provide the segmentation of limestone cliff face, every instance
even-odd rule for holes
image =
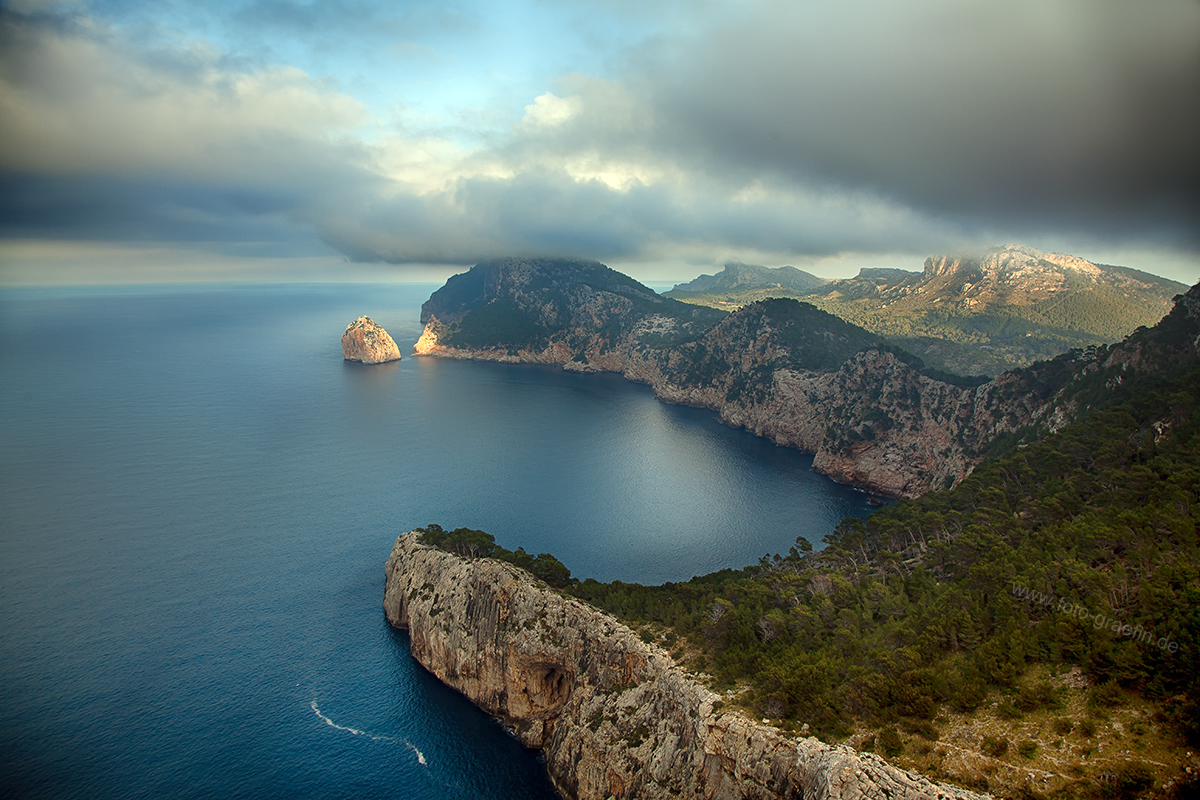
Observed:
[[[1006,437],[1056,431],[1120,387],[1132,376],[1186,368],[1197,361],[1199,286],[1180,298],[1175,311],[1154,328],[1139,332],[1118,345],[1081,350],[1003,374],[985,384],[949,383],[926,374],[919,362],[866,331],[796,300],[764,300],[718,319],[688,317],[693,312],[655,300],[617,281],[606,285],[594,275],[576,279],[565,267],[547,278],[542,270],[522,268],[514,279],[503,266],[490,266],[492,287],[459,303],[457,297],[433,297],[423,310],[427,326],[414,352],[443,357],[561,365],[567,370],[619,372],[631,380],[648,384],[662,401],[714,409],[724,422],[814,454],[814,469],[837,480],[892,497],[910,498],[960,482]],[[463,335],[497,330],[498,307],[505,308],[507,329],[523,332],[521,340],[497,344]],[[472,301],[490,327],[469,327]],[[958,274],[970,265],[935,266]],[[438,314],[458,316],[459,322],[445,323]]]
[[[382,327],[366,316],[362,316],[349,324],[341,338],[344,360],[358,361],[367,364],[376,364],[402,359],[398,347],[392,338]]]
[[[891,766],[878,757],[791,736],[717,708],[719,698],[689,677],[661,649],[642,643],[635,633],[598,610],[556,593],[513,565],[487,559],[468,560],[420,543],[417,532],[399,537],[386,566],[385,612],[390,623],[409,631],[413,656],[434,675],[513,728],[525,745],[543,750],[549,772],[562,793],[576,800],[679,797],[830,800],[889,797],[895,800],[974,798],[979,795],[930,781]]]

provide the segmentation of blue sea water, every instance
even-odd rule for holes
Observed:
[[[417,359],[370,367],[342,361],[339,339],[346,323],[365,313],[386,327],[406,353],[420,333],[419,305],[437,287],[389,284],[0,290],[0,796],[35,798],[554,798],[538,756],[412,661],[404,634],[391,630],[382,615],[383,563],[397,534],[430,522],[488,530],[506,547],[555,553],[578,576],[654,583],[755,562],[764,553],[785,552],[799,534],[816,542],[845,516],[869,514],[867,496],[810,473],[811,458],[718,424],[712,412],[660,404],[648,389],[609,375],[580,376],[549,368]]]

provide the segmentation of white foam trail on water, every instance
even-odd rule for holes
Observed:
[[[393,737],[375,735],[355,728],[339,725],[320,711],[317,701],[313,700],[310,704],[312,711],[324,722],[330,727],[356,735],[364,736],[376,741],[398,742],[399,740]],[[416,755],[419,765],[428,766],[425,754],[408,740],[404,740],[404,744]]]
[[[330,727],[357,735],[367,736],[373,740],[396,741],[393,738],[373,735],[367,732],[353,728],[339,725],[321,712],[315,699],[309,704],[314,713]]]

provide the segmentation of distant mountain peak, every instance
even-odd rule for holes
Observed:
[[[919,275],[920,273],[904,269],[887,267],[862,267],[855,278],[856,280],[879,281],[881,280],[891,282],[908,279]]]
[[[784,288],[802,292],[812,291],[825,284],[826,280],[791,266],[784,266],[773,268],[736,261],[725,263],[723,270],[715,275],[702,275],[689,282],[677,285],[670,291],[695,292],[717,292],[765,288]]]
[[[982,277],[1010,280],[1014,277],[1056,274],[1062,275],[1067,271],[1094,281],[1100,279],[1104,271],[1102,267],[1086,259],[1072,255],[1041,251],[1035,248],[1011,243],[986,250],[981,255],[963,254],[930,256],[924,263],[924,271],[926,279],[965,273],[977,273]]]

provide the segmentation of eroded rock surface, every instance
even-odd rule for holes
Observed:
[[[368,365],[400,360],[401,354],[394,340],[384,329],[367,316],[361,316],[348,325],[341,339],[344,360],[358,361]]]
[[[942,798],[952,800],[981,797],[966,790],[939,784],[887,764],[877,756],[807,738],[798,739],[719,708],[719,698],[688,676],[659,648],[643,643],[632,630],[586,604],[559,594],[512,565],[488,559],[469,560],[420,543],[416,531],[399,537],[386,566],[385,612],[391,625],[409,630],[413,656],[434,675],[513,728],[526,746],[543,749],[549,773],[564,796],[578,800],[661,798],[841,800]]]

